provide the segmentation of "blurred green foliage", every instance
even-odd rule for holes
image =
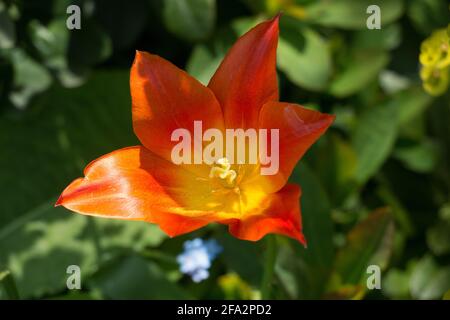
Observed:
[[[0,298],[98,299],[103,298],[225,298],[229,299],[258,298],[264,265],[264,241],[253,243],[233,239],[222,226],[213,225],[188,235],[169,239],[155,226],[143,223],[95,219],[73,214],[62,208],[52,208],[57,196],[70,181],[79,176],[88,162],[112,150],[137,143],[132,131],[128,77],[135,50],[144,50],[161,55],[206,83],[234,41],[256,23],[282,11],[278,52],[278,64],[281,99],[337,115],[334,126],[307,154],[294,171],[291,180],[301,185],[304,232],[308,241],[307,250],[288,238],[276,237],[277,246],[275,272],[271,293],[273,298],[302,299],[326,298],[341,299],[439,299],[450,296],[450,93],[434,98],[423,91],[419,73],[420,44],[435,30],[446,27],[450,23],[448,2],[444,0],[333,0],[137,0],[126,2],[118,0],[1,0],[0,5],[0,233]],[[185,240],[194,237],[215,237],[224,248],[206,281],[196,284],[179,272],[176,258]],[[66,267],[72,264],[80,265],[82,272],[82,291],[66,290]],[[367,268],[370,264],[379,265],[382,271],[382,290],[367,290]],[[81,30],[68,30],[66,7],[77,3],[82,9]],[[381,30],[368,30],[366,8],[372,4],[381,6]]]

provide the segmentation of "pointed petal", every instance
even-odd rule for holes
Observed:
[[[185,72],[159,56],[137,51],[134,63],[131,70],[130,81],[132,101],[133,125],[136,134],[144,146],[156,154],[170,161],[172,148],[179,141],[171,141],[171,136],[174,130],[182,128],[188,129],[193,138],[193,131],[194,121],[201,120],[203,131],[212,128],[223,129],[223,119],[221,109],[213,93],[206,87]]]
[[[262,129],[268,129],[267,133],[268,139],[268,155],[272,153],[270,148],[271,144],[271,140],[270,129],[279,129],[279,171],[274,175],[260,175],[260,170],[246,181],[244,185],[261,185],[264,191],[270,193],[275,192],[285,185],[296,164],[313,143],[325,132],[335,119],[335,116],[308,109],[296,104],[277,102],[269,102],[261,109],[259,127]]]
[[[301,216],[299,200],[301,192],[299,186],[292,184],[288,184],[278,192],[267,196],[265,200],[261,203],[262,212],[254,214],[249,213],[246,217],[240,220],[234,219],[226,222],[229,226],[229,230],[231,234],[240,239],[255,241],[259,240],[267,234],[271,233],[280,234],[293,238],[306,245],[306,241],[302,232]]]
[[[155,155],[143,147],[130,147],[112,152],[92,162],[85,170],[85,177],[77,179],[65,189],[56,204],[82,214],[110,218],[130,220],[141,220],[158,224],[167,233],[172,236],[188,232],[204,226],[211,221],[211,212],[202,211],[191,199],[195,199],[208,191],[208,184],[199,184],[194,175],[187,171]]]
[[[216,96],[223,110],[226,128],[256,128],[260,108],[267,102],[278,100],[278,91],[276,71],[276,50],[278,39],[278,24],[279,16],[273,19],[259,24],[240,38],[229,51],[208,85]]]

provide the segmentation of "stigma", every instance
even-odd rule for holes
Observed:
[[[209,174],[209,178],[217,178],[221,180],[224,184],[226,187],[230,187],[230,188],[234,187],[235,182],[237,175],[236,171],[231,169],[231,165],[228,159],[226,158],[221,158],[216,161]]]

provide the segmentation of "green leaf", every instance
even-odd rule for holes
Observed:
[[[407,13],[409,17],[416,29],[424,35],[429,35],[433,30],[444,27],[448,24],[450,16],[448,5],[447,1],[437,0],[410,0],[409,2]]]
[[[439,150],[435,144],[428,140],[426,140],[410,146],[399,146],[393,151],[393,156],[403,162],[406,167],[412,170],[417,172],[424,173],[431,172],[435,167],[437,163],[439,155],[438,154]]]
[[[102,155],[119,148],[137,144],[137,140],[133,133],[131,122],[131,105],[129,93],[129,71],[98,72],[84,86],[74,89],[55,87],[39,98],[24,114],[1,114],[0,119],[0,147],[2,153],[0,160],[1,167],[6,168],[0,176],[0,187],[3,197],[9,200],[0,202],[0,225],[7,224],[52,198],[56,198],[72,180],[82,175],[83,168],[91,161]],[[26,179],[17,178],[26,176]]]
[[[197,45],[192,52],[187,63],[186,69],[189,74],[193,76],[198,80],[206,86],[220,64],[225,54],[216,54],[210,50],[204,45]]]
[[[32,43],[39,53],[40,56],[46,65],[50,68],[56,69],[66,67],[66,54],[70,33],[66,26],[66,20],[61,18],[51,21],[46,27],[37,20],[32,20],[28,26],[30,36]]]
[[[166,26],[169,31],[183,39],[191,41],[197,41],[207,38],[213,30],[216,18],[216,0],[187,0],[183,1],[175,0],[166,0],[164,4],[163,18]]]
[[[379,75],[379,84],[383,91],[389,94],[393,94],[401,91],[406,89],[410,86],[411,82],[409,78],[390,70],[382,70]]]
[[[418,87],[412,87],[407,90],[400,92],[397,96],[397,102],[399,111],[398,120],[401,125],[408,125],[410,121],[422,115],[425,110],[432,104],[433,98],[429,95],[424,92],[422,88]]]
[[[6,9],[3,4],[0,4],[0,49],[8,49],[13,47],[16,41],[15,26]]]
[[[450,300],[450,288],[444,295],[442,299],[445,300]]]
[[[358,164],[355,177],[356,181],[361,185],[363,184],[376,173],[390,154],[392,150],[398,134],[399,126],[407,124],[410,120],[419,115],[433,101],[421,91],[414,87],[396,94],[390,99],[380,105],[367,109],[361,114],[356,127],[353,133],[352,142],[358,158]]]
[[[305,16],[307,20],[313,23],[329,27],[335,27],[345,29],[365,29],[367,18],[371,15],[365,12],[369,6],[375,4],[380,7],[381,15],[381,28],[398,19],[403,13],[403,0],[379,0],[375,2],[371,0],[360,0],[356,1],[352,0],[336,0],[330,1],[324,0],[320,0],[306,7],[306,11]]]
[[[412,273],[410,281],[410,289],[412,297],[416,299],[440,299],[446,291],[450,289],[450,267],[442,267],[437,264],[431,256],[427,255],[420,260],[415,267]]]
[[[411,273],[410,267],[407,271],[403,271],[398,269],[392,269],[387,272],[385,277],[382,278],[382,286],[383,293],[392,299],[406,299],[410,297],[409,292],[409,284]]]
[[[320,181],[315,173],[304,163],[296,167],[292,175],[292,180],[300,185],[302,189],[302,195],[300,200],[302,212],[302,216],[303,232],[306,238],[308,245],[307,250],[303,250],[305,253],[304,258],[322,270],[317,271],[326,273],[333,258],[334,254],[334,250],[332,242],[332,237],[333,229],[331,217],[331,210],[328,197]]]
[[[29,56],[21,49],[13,49],[10,57],[14,71],[14,86],[12,91],[9,96],[12,103],[17,107],[22,109],[26,107],[31,98],[35,95],[47,89],[51,84],[52,80],[50,75],[46,69]]]
[[[352,52],[350,57],[347,60],[347,64],[342,71],[338,72],[334,79],[333,79],[329,88],[329,92],[333,95],[339,97],[346,97],[356,93],[365,87],[377,77],[379,73],[389,62],[389,56],[387,52],[377,49],[359,49]],[[366,62],[370,60],[370,64]]]
[[[3,287],[7,295],[10,300],[15,300],[19,299],[19,294],[16,287],[15,282],[10,271],[6,270],[7,271],[1,271],[0,274],[0,289]],[[1,296],[0,294],[0,298],[1,300]]]
[[[114,299],[187,299],[191,298],[186,292],[174,283],[169,281],[164,273],[155,263],[148,261],[137,255],[133,255],[117,260],[99,273],[93,280],[92,284],[95,289],[100,291],[104,297]]]
[[[401,40],[401,28],[400,24],[396,23],[397,24],[392,24],[381,29],[373,29],[375,30],[366,29],[355,32],[353,39],[353,45],[355,48],[378,49],[385,49],[390,50],[396,48],[400,44]]]
[[[220,244],[224,249],[221,255],[229,271],[233,271],[239,275],[244,280],[254,286],[259,286],[261,281],[263,267],[261,262],[262,252],[262,247],[260,242],[254,243],[244,241],[237,239],[226,233],[217,237]]]
[[[298,242],[283,240],[281,241],[287,242],[279,245],[279,249],[276,270],[276,274],[287,293],[290,298],[320,298],[325,289],[326,284],[331,271],[331,267],[334,254],[332,239],[332,225],[330,205],[326,194],[320,182],[314,173],[304,164],[300,164],[295,170],[291,178],[293,182],[299,183],[302,188],[301,201],[303,229],[308,245],[306,249],[301,246]]]
[[[100,248],[105,253],[101,253],[103,259],[109,258],[111,255],[132,249],[139,252],[149,247],[155,247],[161,244],[167,237],[166,235],[157,225],[139,221],[128,221],[109,219],[93,218],[92,221],[93,227],[98,237],[98,244]]]
[[[316,146],[314,160],[310,161],[313,165],[329,195],[331,202],[336,205],[342,204],[354,189],[355,185],[354,177],[357,166],[357,156],[350,143],[341,138],[336,134],[330,133],[321,139],[321,143]]]
[[[279,69],[285,73],[289,80],[303,88],[315,91],[320,91],[326,88],[330,76],[331,68],[331,59],[328,44],[320,35],[311,29],[290,28],[290,29],[285,28],[281,30],[277,54],[277,62]],[[298,44],[303,41],[303,46],[300,48]]]
[[[412,221],[411,217],[409,213],[402,202],[401,203],[396,194],[391,189],[389,181],[382,176],[377,179],[378,184],[377,193],[380,198],[386,205],[390,207],[391,211],[400,232],[402,232],[402,236],[406,236],[407,237],[413,235],[415,232],[415,227]]]
[[[59,80],[67,87],[72,87],[80,85],[83,81],[83,75],[74,73],[69,67],[67,55],[71,34],[67,28],[65,17],[51,21],[47,26],[42,25],[39,21],[35,20],[31,21],[28,27],[30,36],[32,43],[37,50],[45,66],[55,72]],[[91,54],[80,48],[74,51],[78,54]]]
[[[98,63],[103,61],[110,56],[112,50],[111,41],[107,34],[95,23],[89,19],[83,19],[83,27],[79,30],[71,31],[67,29],[65,18],[60,18],[51,21],[46,27],[36,20],[30,23],[29,27],[29,31],[32,42],[38,51],[46,66],[55,71],[62,84],[67,87],[73,87],[81,84],[86,73],[91,67]]]
[[[427,234],[426,235],[427,239],[427,243],[433,253],[437,255],[442,255],[450,253],[450,221],[439,221],[439,223],[427,230]]]
[[[432,252],[438,256],[446,254],[450,252],[450,204],[447,203],[442,206],[439,211],[439,218],[436,224],[427,230],[426,236],[428,245]]]
[[[94,272],[97,254],[92,235],[85,234],[88,228],[87,219],[81,216],[67,214],[64,209],[52,209],[52,203],[47,203],[15,220],[14,223],[4,226],[0,230],[0,259],[11,271],[15,278],[19,290],[24,298],[37,297],[64,289],[67,276],[66,271],[67,267],[74,264],[80,266],[83,276]]]
[[[392,249],[393,244],[394,228],[392,217],[388,209],[379,209],[371,214],[364,220],[359,223],[348,233],[346,245],[338,251],[335,262],[335,271],[339,278],[341,284],[362,284],[365,278],[367,267],[371,265],[377,265],[382,269],[386,268]]]
[[[7,201],[0,202],[0,261],[6,264],[15,277],[19,290],[26,297],[35,297],[45,294],[50,294],[65,288],[66,269],[69,264],[78,264],[86,276],[96,270],[102,261],[124,250],[140,250],[147,245],[153,246],[159,244],[165,237],[156,226],[145,223],[95,219],[73,214],[63,208],[53,208],[54,200],[71,181],[82,175],[82,169],[91,161],[101,155],[119,148],[137,144],[131,126],[131,118],[128,71],[111,71],[96,73],[84,86],[74,89],[54,87],[33,104],[25,114],[2,114],[0,118],[0,147],[2,151],[0,165],[5,169],[0,176],[0,190]]]
[[[353,134],[353,147],[356,152],[358,163],[355,176],[355,179],[361,186],[371,177],[376,173],[389,155],[393,147],[397,134],[397,107],[396,100],[392,100],[385,103],[371,108],[367,110],[361,115]]]
[[[233,20],[230,27],[222,29],[217,33],[213,39],[206,44],[199,44],[194,47],[188,60],[186,67],[187,72],[196,78],[205,85],[207,85],[209,81],[225,56],[227,52],[236,40],[236,35],[240,35],[240,32],[244,32],[248,31],[247,26],[241,30],[242,24],[250,24],[249,28],[255,23],[255,19],[244,18],[244,19]]]
[[[24,215],[7,225],[0,228],[0,260],[10,269],[16,280],[17,286],[23,297],[38,297],[49,294],[53,294],[65,289],[67,277],[66,268],[71,265],[78,265],[81,270],[83,281],[101,266],[103,262],[131,249],[138,251],[142,250],[145,246],[157,246],[165,237],[157,226],[148,224],[144,222],[122,221],[89,217],[71,213],[62,207],[53,208],[54,201],[51,201]]]

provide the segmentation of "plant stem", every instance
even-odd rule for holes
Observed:
[[[1,272],[0,273],[0,282],[3,286],[10,300],[18,300],[20,299],[18,291],[16,286],[12,275],[9,270]]]
[[[271,290],[274,271],[275,267],[276,257],[276,239],[274,235],[267,235],[266,238],[266,252],[264,266],[263,275],[261,285],[261,299],[270,299]]]

